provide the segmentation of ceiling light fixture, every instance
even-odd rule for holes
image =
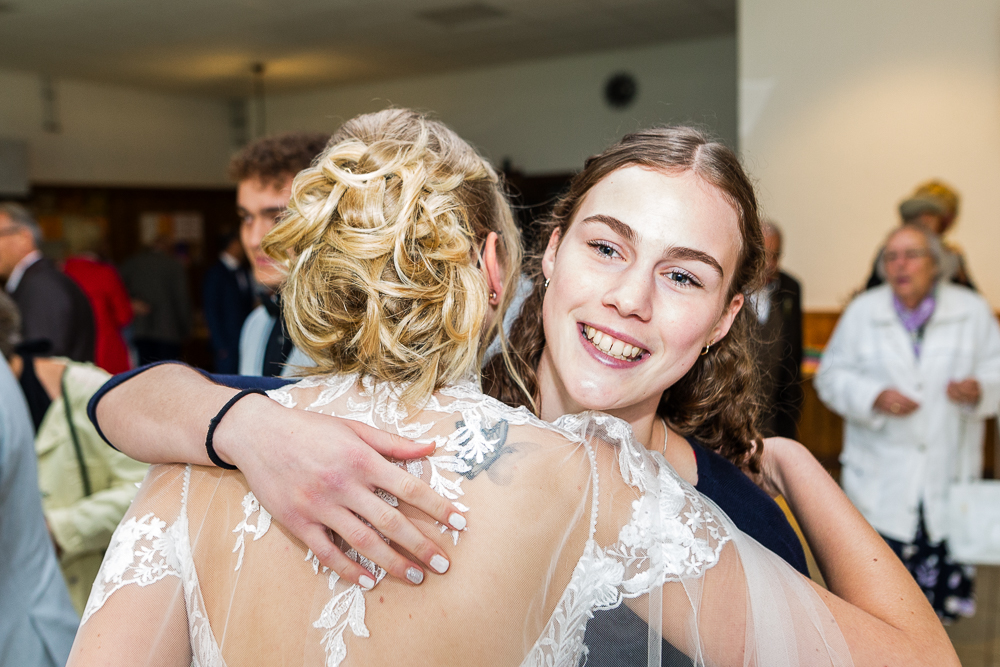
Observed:
[[[508,12],[485,4],[477,3],[469,3],[446,8],[417,12],[416,17],[438,25],[443,28],[450,29],[460,28],[508,17]]]
[[[255,133],[255,139],[263,138],[266,132],[266,121],[265,98],[264,82],[265,66],[264,62],[256,62],[251,65],[252,81],[252,103],[254,107]]]

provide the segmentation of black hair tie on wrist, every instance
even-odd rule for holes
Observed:
[[[213,464],[220,468],[228,470],[237,470],[237,466],[227,463],[220,458],[215,450],[213,442],[214,432],[225,415],[238,401],[248,395],[257,394],[266,396],[266,392],[258,388],[242,389],[228,401],[210,421],[206,438],[206,450],[209,457]]]

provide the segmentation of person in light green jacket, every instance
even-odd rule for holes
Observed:
[[[44,341],[20,341],[20,314],[11,299],[0,291],[0,351],[7,360],[26,400],[34,428],[39,483],[45,520],[57,553],[70,596],[78,614],[82,613],[112,534],[132,502],[148,466],[133,460],[106,445],[86,415],[88,400],[111,375],[89,363],[39,356],[50,346]]]
[[[111,376],[94,365],[61,358],[35,358],[34,364],[42,383],[52,401],[37,432],[35,443],[44,514],[57,551],[70,594],[78,613],[82,613],[112,534],[131,503],[146,473],[147,465],[133,460],[108,446],[99,436],[87,416],[86,407],[91,396]],[[79,446],[79,455],[67,417],[67,396],[69,413]],[[78,456],[82,456],[86,472],[82,471]],[[47,376],[59,380],[46,382],[42,377]]]

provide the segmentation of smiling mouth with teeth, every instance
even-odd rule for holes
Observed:
[[[602,352],[614,358],[625,361],[636,361],[642,356],[645,350],[624,342],[594,328],[588,325],[583,325],[583,331],[585,335],[592,344]]]

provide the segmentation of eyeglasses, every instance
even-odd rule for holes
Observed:
[[[901,252],[891,251],[884,252],[883,258],[886,263],[891,263],[901,258],[908,260],[913,260],[929,256],[930,254],[929,250],[923,249],[909,249]]]

